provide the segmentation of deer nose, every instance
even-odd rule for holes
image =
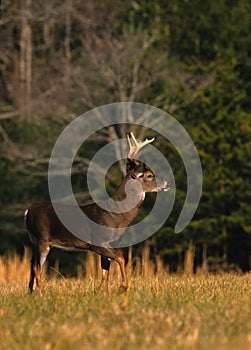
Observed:
[[[158,191],[164,190],[162,191],[168,191],[170,189],[169,185],[167,181],[159,180],[157,178],[157,185]]]
[[[168,191],[170,188],[170,187],[167,181],[164,181],[163,184],[163,189],[164,191]]]

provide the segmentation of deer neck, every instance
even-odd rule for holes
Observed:
[[[112,199],[117,202],[121,202],[127,199],[127,195],[132,196],[133,200],[135,203],[136,204],[135,207],[139,207],[141,205],[145,198],[145,191],[144,193],[141,189],[141,187],[139,184],[136,186],[130,186],[126,187],[126,186],[128,179],[126,178],[122,183],[117,191],[113,196]]]

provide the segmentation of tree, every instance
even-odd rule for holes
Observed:
[[[239,3],[229,3],[224,0],[221,4],[214,2],[198,2],[192,7],[187,3],[181,2],[177,5],[173,21],[170,29],[172,39],[170,45],[171,51],[179,56],[190,72],[208,72],[213,78],[210,85],[203,90],[198,89],[196,99],[182,110],[178,111],[179,118],[188,129],[199,151],[202,160],[204,180],[202,198],[197,214],[184,233],[180,244],[176,245],[179,238],[171,238],[171,230],[172,220],[169,220],[168,226],[162,229],[158,237],[160,244],[163,255],[178,253],[186,249],[188,240],[192,238],[195,244],[200,247],[196,251],[198,263],[202,260],[202,254],[206,260],[206,252],[213,264],[224,266],[238,261],[242,268],[250,269],[248,258],[250,247],[250,219],[246,214],[249,209],[250,197],[250,188],[248,180],[250,173],[250,102],[248,98],[250,91],[250,62],[248,55],[251,40],[249,28],[250,24],[250,4],[246,1]],[[187,16],[182,15],[187,12]],[[183,184],[185,179],[183,175]]]

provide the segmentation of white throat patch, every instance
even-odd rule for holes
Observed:
[[[142,192],[141,195],[141,200],[143,201],[145,198],[145,192]]]

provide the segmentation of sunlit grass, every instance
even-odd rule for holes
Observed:
[[[27,283],[21,282],[9,282],[0,284],[1,305],[0,314],[0,329],[1,349],[103,349],[225,349],[251,349],[251,304],[250,275],[223,274],[216,276],[211,275],[186,277],[175,275],[160,277],[156,276],[132,277],[129,290],[123,294],[118,293],[119,280],[116,276],[112,278],[108,295],[97,291],[98,281],[91,277],[82,279],[57,279],[44,281],[42,297],[37,291],[31,295],[27,295]]]

